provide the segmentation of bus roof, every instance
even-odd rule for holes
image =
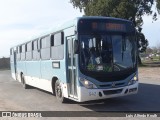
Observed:
[[[77,20],[84,19],[104,19],[113,20],[117,20],[121,21],[132,22],[130,21],[125,19],[119,18],[111,17],[97,16],[85,16],[81,17],[78,17]]]
[[[62,24],[58,24],[57,26],[50,29],[44,32],[33,36],[27,39],[26,38],[26,42],[13,46],[15,47],[21,45],[22,45],[29,42],[42,37],[56,32],[61,31],[68,28],[75,26],[77,26],[77,22],[82,19],[98,19],[96,20],[100,19],[98,20],[102,19],[115,20],[119,21],[132,22],[130,21],[125,19],[110,17],[96,16],[85,16],[81,17],[78,17],[72,20],[66,22]]]

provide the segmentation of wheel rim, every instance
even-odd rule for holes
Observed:
[[[59,99],[60,98],[62,97],[62,93],[60,84],[58,83],[56,83],[56,95]]]

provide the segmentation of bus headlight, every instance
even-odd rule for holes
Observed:
[[[128,85],[132,85],[136,83],[138,81],[138,77],[136,75],[129,81]]]
[[[84,78],[80,78],[80,81],[83,85],[85,87],[88,89],[93,89],[98,87],[95,85],[95,84]]]

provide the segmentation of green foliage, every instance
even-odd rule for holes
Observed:
[[[153,4],[153,0],[70,0],[70,1],[73,5],[75,8],[79,8],[80,10],[84,10],[85,15],[88,16],[104,16],[115,17],[127,19],[132,19],[135,24],[137,27],[141,27],[143,25],[143,21],[142,17],[144,14],[148,14],[148,15],[152,14],[151,8]]]
[[[157,6],[156,4],[158,12],[160,15],[160,0],[157,0]]]
[[[137,42],[139,42],[138,47],[140,52],[145,52],[147,48],[148,44],[148,40],[146,39],[145,38],[144,34],[140,32],[137,34],[137,37],[139,41]]]
[[[104,66],[104,71],[107,72],[111,72],[112,71],[112,67],[110,66]]]
[[[95,68],[96,66],[92,64],[89,64],[87,67],[88,70],[91,71],[95,70]]]

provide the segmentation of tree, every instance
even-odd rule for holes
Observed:
[[[157,2],[156,6],[159,14],[160,14],[160,0],[157,0]]]
[[[153,49],[151,47],[147,47],[146,52],[147,55],[149,55],[153,53]]]
[[[157,48],[160,52],[160,40],[157,44]]]
[[[125,19],[132,20],[137,30],[137,37],[139,41],[138,44],[139,48],[139,52],[144,52],[146,49],[148,45],[148,40],[146,39],[145,38],[144,34],[140,31],[142,31],[143,20],[142,16],[145,15],[150,15],[152,14],[152,10],[151,10],[154,0],[70,0],[70,1],[73,5],[75,8],[79,8],[81,11],[83,10],[86,16],[103,16],[116,17]],[[157,15],[155,13],[153,16],[153,20],[156,20]],[[139,63],[141,63],[141,60],[139,56]],[[156,0],[159,1],[160,1],[160,0]]]
[[[151,8],[153,4],[153,0],[70,0],[73,5],[75,8],[79,8],[80,10],[84,10],[85,15],[88,16],[108,16],[121,18],[128,19],[132,19],[135,23],[136,21],[136,26],[141,26],[143,22],[142,16],[145,14],[151,15],[150,14],[152,13]]]
[[[145,38],[144,34],[140,32],[137,34],[138,42],[138,44],[139,52],[142,53],[146,51],[148,44],[148,40],[146,39]],[[138,60],[139,64],[142,64],[139,54],[138,56]]]
[[[157,53],[159,56],[159,61],[160,59],[160,42],[158,42],[157,47]]]

